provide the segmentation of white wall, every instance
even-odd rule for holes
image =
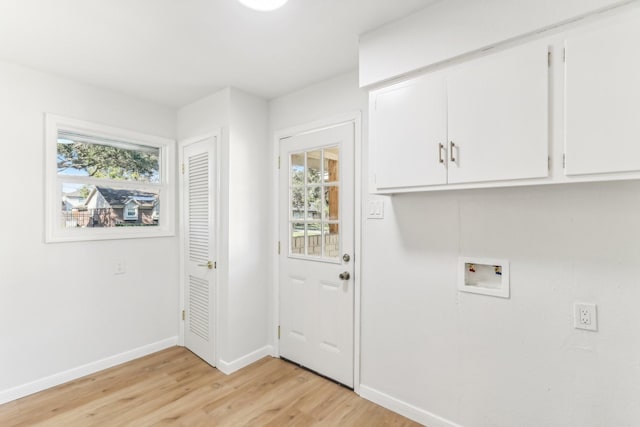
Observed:
[[[272,143],[275,131],[293,127],[349,112],[360,111],[367,102],[367,93],[357,89],[358,81],[357,73],[350,72],[317,84],[278,98],[271,101],[269,105],[269,124]]]
[[[229,116],[230,88],[226,88],[180,108],[177,113],[177,136],[180,141],[191,138],[196,138],[215,131],[221,129],[228,127],[229,121]]]
[[[364,235],[362,383],[368,387],[464,426],[635,426],[640,422],[640,406],[636,405],[640,382],[640,341],[636,325],[640,324],[640,313],[630,311],[632,302],[640,298],[636,270],[640,256],[640,227],[636,218],[640,209],[640,182],[626,182],[450,192],[394,196],[386,207],[384,221],[366,221]],[[456,292],[457,257],[461,255],[509,259],[511,264],[511,300]],[[598,303],[601,329],[596,333],[572,329],[572,305],[575,300]]]
[[[44,113],[48,112],[171,138],[175,131],[175,111],[114,93],[5,63],[0,63],[0,144],[3,150],[0,159],[0,181],[3,185],[0,221],[0,401],[14,398],[39,386],[53,384],[57,374],[89,364],[88,369],[100,360],[131,351],[136,354],[174,342],[178,331],[178,251],[176,238],[133,239],[95,242],[44,244]],[[121,259],[126,261],[126,275],[113,275],[115,263]]]
[[[271,352],[268,342],[268,287],[270,280],[270,267],[268,255],[272,249],[268,242],[268,225],[264,216],[269,213],[269,183],[266,179],[271,163],[267,134],[267,102],[262,99],[233,88],[228,88],[180,109],[178,113],[178,133],[181,140],[206,134],[218,129],[222,130],[219,153],[220,227],[217,279],[218,293],[218,367],[225,372],[229,373]]]
[[[228,347],[222,354],[223,360],[231,364],[254,352],[253,360],[272,351],[266,348],[268,342],[268,290],[271,276],[270,255],[276,249],[269,241],[270,225],[267,221],[270,204],[268,175],[273,166],[267,134],[268,108],[266,100],[232,88],[230,109],[229,206],[229,277],[228,302],[229,306]]]
[[[640,408],[636,401],[640,393],[640,312],[630,308],[640,297],[636,270],[640,259],[640,183],[636,181],[406,194],[385,198],[385,220],[363,220],[361,392],[366,397],[392,407],[432,427],[460,425],[465,427],[560,426],[639,426]],[[353,73],[313,86],[270,102],[272,131],[357,109],[366,110],[366,97]],[[459,255],[509,259],[511,263],[511,299],[505,299],[457,292],[457,261]],[[572,305],[575,300],[598,303],[601,329],[596,333],[574,330],[572,324]],[[367,152],[365,143],[363,183],[367,184]]]
[[[448,0],[437,2],[414,14],[362,35],[360,41],[359,55],[360,85],[365,87],[472,52],[481,50],[500,42],[510,40],[561,24],[590,13],[633,1],[633,0],[487,0],[480,1]]]

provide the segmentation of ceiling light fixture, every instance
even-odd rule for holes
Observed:
[[[289,0],[237,0],[242,4],[252,9],[262,11],[269,11],[277,9],[283,6]]]

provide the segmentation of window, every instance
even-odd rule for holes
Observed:
[[[290,174],[289,217],[291,241],[289,247],[289,256],[297,258],[319,258],[329,261],[337,261],[340,254],[340,227],[339,204],[340,185],[339,176],[339,160],[340,156],[339,147],[334,146],[315,149],[304,152],[291,153],[289,160]]]
[[[48,242],[166,236],[174,234],[174,192],[171,184],[174,171],[174,142],[166,139],[63,117],[46,115],[46,238]],[[160,211],[160,199],[164,209]]]
[[[136,221],[139,219],[138,214],[138,206],[139,206],[138,202],[134,199],[130,199],[125,206],[123,217],[125,221]]]

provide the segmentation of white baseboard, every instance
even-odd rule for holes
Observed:
[[[275,349],[269,345],[252,352],[233,361],[229,362],[220,359],[216,367],[222,372],[227,375],[231,374],[267,356],[271,356]]]
[[[360,384],[360,396],[377,404],[385,408],[395,412],[423,425],[431,427],[463,427],[458,424],[395,398],[365,385]]]
[[[140,347],[77,367],[12,388],[0,391],[0,404],[12,401],[29,395],[94,373],[165,349],[176,345],[179,337],[172,337]]]

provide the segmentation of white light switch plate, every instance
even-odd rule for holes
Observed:
[[[384,199],[373,199],[369,200],[367,218],[370,219],[384,219]]]

